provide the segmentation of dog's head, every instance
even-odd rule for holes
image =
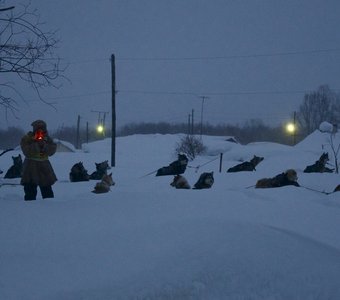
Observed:
[[[83,174],[87,173],[87,171],[84,167],[83,162],[81,162],[81,161],[77,163],[72,166],[71,171],[73,173]]]
[[[184,154],[178,154],[178,161],[179,161],[181,165],[187,165],[189,160],[188,159],[186,155]]]
[[[180,175],[175,175],[172,182],[169,184],[174,187],[175,187],[180,179],[181,179],[182,176]]]
[[[254,155],[252,159],[249,161],[255,166],[261,162],[262,160],[263,162],[264,157],[261,157]]]
[[[22,158],[20,153],[18,156],[12,156],[13,164],[16,166],[21,166],[22,164]]]
[[[321,156],[319,160],[323,163],[325,164],[326,163],[329,161],[329,156],[327,152],[324,152]]]
[[[112,178],[112,173],[104,175],[103,174],[102,181],[104,182],[110,186],[113,186],[115,183]]]
[[[106,172],[109,168],[110,170],[110,167],[108,163],[108,160],[106,160],[100,163],[95,163],[96,167],[97,172],[98,171],[102,171]]]
[[[290,169],[285,172],[286,176],[289,181],[295,181],[295,183],[298,179],[297,173],[294,169]]]
[[[213,172],[209,172],[211,173],[205,173],[204,176],[204,184],[209,185],[207,186],[212,186],[214,182],[214,179]]]

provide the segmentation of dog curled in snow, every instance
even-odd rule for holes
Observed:
[[[110,191],[110,187],[114,185],[115,185],[115,183],[112,178],[112,173],[108,174],[103,175],[102,179],[99,183],[98,181],[95,186],[93,191],[91,192],[99,194],[100,193],[106,193]]]
[[[73,182],[89,181],[89,177],[90,177],[82,162],[81,161],[73,165],[69,174],[70,181]]]
[[[172,186],[176,188],[177,189],[191,189],[191,187],[185,177],[181,175],[175,175],[173,181],[169,184]]]
[[[333,169],[327,168],[326,165],[329,160],[329,157],[327,152],[324,152],[316,162],[312,165],[307,166],[304,170],[303,172],[306,173],[322,173],[326,172],[331,173],[333,172]]]
[[[23,167],[23,163],[22,158],[20,153],[18,156],[12,156],[13,164],[7,171],[4,177],[9,179],[12,178],[20,178],[22,177]]]
[[[106,160],[100,163],[95,163],[96,167],[96,171],[92,172],[90,176],[90,180],[101,180],[103,176],[107,174],[107,170],[111,168],[110,167],[108,163],[108,160]]]
[[[214,183],[214,179],[213,172],[205,172],[201,174],[198,180],[195,184],[193,189],[206,189],[211,188]]]
[[[273,188],[285,186],[289,185],[293,185],[298,187],[300,186],[297,181],[298,177],[296,171],[293,169],[288,169],[288,170],[280,174],[279,174],[272,178],[265,178],[258,180],[255,186],[257,188]]]
[[[265,158],[254,155],[252,159],[250,161],[246,161],[228,169],[227,172],[232,172],[249,171],[256,171],[256,169],[255,167]]]

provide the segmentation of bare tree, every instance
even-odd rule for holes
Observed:
[[[0,1],[0,73],[4,73],[7,76],[1,76],[0,83],[0,107],[5,108],[6,117],[9,110],[14,114],[19,108],[17,98],[24,100],[17,85],[10,81],[13,78],[18,79],[33,88],[40,100],[46,103],[41,96],[41,90],[45,87],[59,87],[57,79],[64,78],[62,74],[64,70],[60,66],[60,58],[54,53],[58,43],[56,36],[56,32],[46,31],[43,30],[44,24],[40,22],[40,19],[37,11],[30,8],[30,4],[6,7],[1,7],[2,1]]]
[[[339,102],[339,96],[328,87],[328,85],[323,85],[318,88],[318,90],[310,93],[305,94],[303,102],[300,106],[297,114],[297,118],[300,125],[306,132],[306,134],[309,134],[319,127],[319,126],[323,121],[327,121],[334,124],[338,122],[340,117],[339,112],[340,105]]]
[[[187,155],[190,160],[192,160],[198,155],[203,154],[206,150],[206,146],[203,144],[202,139],[197,137],[193,135],[186,135],[185,137],[181,138],[180,142],[176,144],[176,148],[175,150],[176,154],[183,153]]]

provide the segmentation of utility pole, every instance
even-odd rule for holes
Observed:
[[[86,142],[88,145],[89,139],[89,124],[87,120],[86,125]]]
[[[113,53],[111,56],[111,68],[112,88],[112,120],[111,139],[111,166],[115,168],[116,145],[116,110],[115,105],[116,107],[115,98],[116,91],[115,82],[115,57]]]
[[[203,99],[202,100],[201,113],[201,117],[200,132],[200,136],[202,139],[203,129],[203,111],[204,101],[205,99],[209,99],[209,97],[205,96],[200,96],[199,98]]]
[[[96,129],[98,134],[99,134],[103,137],[105,137],[106,129],[105,122],[106,118],[106,114],[110,113],[109,112],[103,111],[99,111],[91,110],[91,112],[99,113],[98,114],[98,120],[97,127]],[[102,115],[103,113],[103,118],[101,117]]]
[[[101,125],[105,127],[106,114],[110,113],[106,111],[103,111],[91,110],[91,112],[98,113],[98,124],[96,125]],[[102,115],[103,113],[103,118],[101,117]]]
[[[191,131],[191,116],[192,115],[188,114],[188,135],[190,135]]]
[[[78,115],[77,123],[77,127],[76,140],[76,149],[80,149],[80,115]]]
[[[192,109],[192,113],[191,122],[192,120],[191,125],[191,134],[194,135],[194,109]]]

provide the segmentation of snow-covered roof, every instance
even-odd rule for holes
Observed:
[[[69,142],[57,139],[54,139],[54,141],[57,145],[57,152],[76,152],[76,147],[75,149],[74,145]]]

